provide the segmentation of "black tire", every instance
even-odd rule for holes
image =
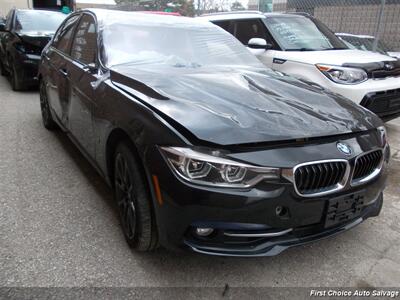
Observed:
[[[15,91],[21,91],[25,89],[22,82],[19,77],[18,73],[16,70],[14,65],[13,64],[9,64],[11,65],[10,72],[10,78],[12,89]]]
[[[45,84],[42,79],[40,82],[40,88],[39,92],[40,98],[40,103],[42,118],[43,124],[45,128],[49,130],[53,130],[57,128],[58,127],[56,123],[54,121],[52,117],[49,104],[46,89]]]
[[[5,69],[3,62],[2,62],[0,58],[0,72],[1,76],[7,76],[8,74],[8,73]]]
[[[142,252],[154,250],[158,247],[158,235],[156,227],[155,218],[153,213],[149,189],[143,173],[143,169],[139,163],[139,160],[133,147],[128,141],[120,143],[116,149],[114,157],[114,195],[118,208],[121,224],[125,238],[131,248]]]

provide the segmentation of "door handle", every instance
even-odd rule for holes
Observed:
[[[59,71],[63,76],[67,77],[68,75],[68,73],[66,69],[64,68],[60,68]]]

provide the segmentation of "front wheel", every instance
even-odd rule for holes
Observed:
[[[132,249],[140,251],[150,251],[158,247],[158,236],[155,223],[155,218],[152,209],[150,193],[141,167],[139,164],[139,159],[135,153],[133,146],[128,142],[122,142],[117,147],[114,157],[114,179],[115,197],[118,207],[121,224],[125,238]]]
[[[3,63],[0,58],[0,70],[1,76],[7,76],[8,74],[8,73],[5,68]]]
[[[14,65],[12,63],[11,65],[11,69],[10,78],[12,89],[15,91],[20,91],[25,89],[18,73]]]
[[[49,104],[48,101],[47,93],[45,84],[43,80],[41,80],[40,83],[40,103],[42,119],[44,127],[49,130],[53,130],[58,127],[57,126],[52,117]]]

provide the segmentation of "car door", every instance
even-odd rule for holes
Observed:
[[[272,49],[255,49],[247,48],[263,62],[263,64],[271,68],[273,64],[273,60],[275,53],[274,48],[275,44],[272,38],[267,34],[265,26],[261,19],[255,18],[256,19],[234,20],[232,21],[233,25],[233,34],[243,45],[247,46],[250,39],[255,38],[261,38],[266,40],[268,44],[272,45]]]
[[[46,48],[42,55],[47,62],[49,67],[49,75],[46,79],[47,85],[46,89],[50,105],[57,117],[64,127],[67,127],[68,118],[67,115],[67,110],[69,98],[68,76],[67,67],[68,61],[70,61],[70,51],[73,35],[80,18],[80,14],[69,17],[58,30],[52,42],[51,46]]]
[[[100,75],[98,73],[97,44],[97,32],[95,19],[91,14],[84,13],[79,23],[72,43],[71,54],[71,62],[68,67],[70,91],[69,107],[68,112],[69,119],[68,128],[77,141],[91,157],[94,157],[95,151],[95,139],[93,129],[92,114],[94,107],[94,101],[95,83]]]

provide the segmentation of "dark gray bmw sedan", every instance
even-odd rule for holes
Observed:
[[[379,118],[369,111],[319,87],[267,69],[230,34],[208,22],[189,18],[103,10],[82,10],[71,15],[65,20],[43,52],[39,71],[41,108],[44,125],[47,129],[62,128],[113,189],[124,234],[130,246],[140,251],[149,251],[160,245],[172,249],[187,249],[206,254],[234,256],[265,256],[277,254],[289,247],[328,237],[349,229],[380,213],[389,153],[385,130]]]

